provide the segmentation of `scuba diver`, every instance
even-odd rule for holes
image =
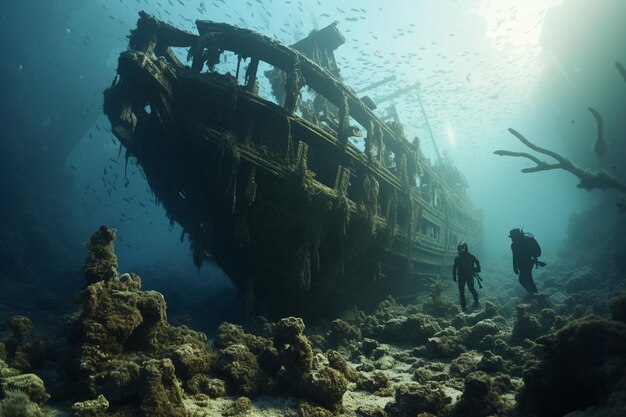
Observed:
[[[523,229],[518,228],[510,231],[509,236],[512,241],[511,247],[513,260],[513,269],[515,274],[519,274],[519,282],[531,295],[539,292],[533,280],[532,272],[533,266],[537,267],[546,265],[545,263],[538,260],[538,258],[541,254],[541,248],[531,233],[524,233]]]
[[[462,311],[466,312],[466,302],[464,290],[466,284],[474,299],[473,307],[479,307],[478,294],[474,286],[474,275],[481,271],[480,264],[477,258],[468,251],[468,246],[466,242],[462,241],[457,245],[458,254],[455,258],[453,269],[453,280],[458,283]]]

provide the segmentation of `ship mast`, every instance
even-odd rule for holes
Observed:
[[[441,162],[442,158],[438,147],[433,133],[427,116],[424,108],[420,93],[420,84],[418,81],[415,85],[416,93],[417,98],[421,113],[428,131],[434,148],[436,153],[438,162]]]

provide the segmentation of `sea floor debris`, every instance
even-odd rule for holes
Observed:
[[[389,297],[369,313],[351,305],[337,319],[308,325],[298,317],[286,317],[274,322],[258,316],[245,325],[222,322],[213,339],[184,325],[174,326],[167,321],[165,296],[157,292],[141,290],[141,279],[133,273],[117,273],[114,247],[115,231],[103,226],[92,237],[85,266],[86,284],[77,297],[77,311],[67,319],[60,337],[40,334],[35,323],[25,316],[12,316],[0,330],[0,415],[7,416],[223,416],[434,416],[558,416],[568,414],[584,417],[626,412],[626,324],[624,318],[625,292],[609,301],[606,288],[580,289],[579,285],[565,285],[577,276],[589,272],[583,268],[562,278],[548,267],[538,282],[554,284],[538,296],[525,297],[514,279],[488,282],[493,289],[480,294],[483,307],[465,314],[446,307],[438,317],[425,312],[432,308],[433,294],[423,294],[412,304],[402,304]],[[617,275],[605,279],[612,291],[624,287],[625,281]],[[443,305],[448,293],[433,287]],[[504,270],[494,270],[492,276],[504,276]],[[557,288],[555,282],[564,282],[564,288]]]

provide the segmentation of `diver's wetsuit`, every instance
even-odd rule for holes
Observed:
[[[519,282],[530,294],[534,294],[538,292],[538,290],[532,276],[532,270],[536,260],[529,254],[529,249],[523,239],[515,239],[511,245],[511,249],[513,254],[513,268],[516,275],[519,271]]]
[[[466,301],[464,292],[466,284],[474,299],[474,303],[478,305],[478,294],[474,287],[474,271],[480,271],[480,264],[477,258],[469,252],[465,251],[456,256],[455,259],[453,269],[453,278],[457,281],[459,290],[461,307],[464,312],[466,309]]]

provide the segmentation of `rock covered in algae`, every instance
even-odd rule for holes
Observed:
[[[117,258],[115,254],[113,242],[116,236],[116,230],[102,225],[97,232],[93,234],[88,245],[88,255],[84,267],[85,279],[89,285],[96,282],[109,280],[117,275]]]
[[[74,370],[78,379],[76,388],[85,401],[103,395],[107,400],[113,413],[122,406],[135,416],[166,417],[186,416],[186,411],[182,402],[183,394],[182,386],[186,386],[194,376],[207,373],[211,365],[212,357],[205,335],[191,330],[184,326],[176,327],[167,323],[165,299],[158,291],[141,291],[141,279],[135,274],[118,274],[115,268],[117,263],[113,248],[114,231],[103,226],[92,236],[85,268],[85,274],[88,285],[79,296],[79,310],[75,317],[69,340],[75,351]]]
[[[2,345],[2,354],[11,367],[23,372],[31,370],[41,364],[49,353],[46,345],[36,332],[33,325],[32,321],[27,317],[19,315],[14,315],[7,320],[6,324],[14,338],[4,341],[7,343]]]
[[[441,330],[437,321],[432,316],[418,313],[407,317],[395,317],[388,320],[384,323],[379,336],[381,339],[390,343],[397,343],[424,344],[433,336]]]
[[[246,345],[240,344],[232,344],[219,351],[219,357],[215,364],[215,368],[224,378],[227,383],[229,392],[247,395],[256,395],[259,391],[259,385],[261,381],[261,372],[255,355],[250,351]]]
[[[330,330],[326,338],[327,343],[333,348],[344,347],[348,347],[359,342],[362,338],[361,332],[359,328],[341,319],[337,319],[332,321]]]
[[[235,416],[244,415],[251,410],[252,406],[251,400],[247,397],[243,396],[238,398],[231,404],[226,407],[223,412],[223,416]]]
[[[142,371],[142,382],[139,393],[140,401],[140,410],[144,416],[182,417],[186,417],[187,413],[182,401],[182,390],[175,375],[174,365],[168,358],[163,359],[152,359],[147,361],[144,365]]]
[[[360,378],[359,373],[351,367],[343,356],[337,351],[329,350],[327,354],[329,365],[343,374],[348,381],[353,382],[357,382]]]
[[[463,378],[472,372],[476,370],[479,361],[476,356],[476,355],[469,352],[465,352],[460,354],[457,358],[453,360],[450,366],[450,373]]]
[[[442,385],[436,382],[430,382],[425,384],[415,384],[417,383],[402,384],[397,388],[394,401],[388,404],[385,409],[389,417],[402,417],[416,415],[420,413],[430,413],[438,415],[443,413],[452,399],[445,394]]]
[[[311,399],[328,409],[332,411],[341,411],[343,407],[342,402],[343,395],[347,389],[347,381],[341,372],[329,367],[324,367],[306,374],[304,378],[302,391],[306,397]]]
[[[3,392],[14,391],[19,391],[27,395],[30,400],[38,405],[42,405],[46,403],[51,396],[45,390],[44,382],[36,374],[22,374],[20,375],[10,376],[3,379],[1,383],[2,389]]]
[[[617,321],[593,319],[573,321],[555,333],[539,339],[544,351],[544,358],[534,366],[525,370],[523,378],[525,384],[518,393],[517,400],[519,407],[523,412],[541,417],[561,416],[576,410],[584,410],[590,407],[600,405],[613,395],[619,385],[624,386],[626,381],[626,324]]]
[[[347,388],[346,375],[357,378],[359,374],[350,369],[337,353],[331,353],[329,358],[323,357],[322,364],[314,363],[313,350],[309,340],[304,334],[305,325],[301,318],[293,317],[285,317],[272,325],[264,325],[263,333],[271,338],[246,333],[241,326],[223,322],[219,327],[214,343],[218,351],[217,358],[212,369],[223,377],[226,382],[227,394],[255,395],[260,394],[286,394],[305,399],[322,406],[326,410],[336,411],[342,409],[342,398]]]
[[[106,417],[106,412],[109,406],[109,403],[103,395],[99,395],[96,399],[83,401],[84,402],[75,402],[72,406],[73,417]]]
[[[454,408],[453,414],[460,417],[469,415],[477,417],[485,417],[495,415],[502,415],[504,410],[504,404],[496,390],[493,388],[491,378],[485,373],[481,371],[477,371],[465,376],[463,393],[459,401]]]
[[[45,417],[46,415],[37,403],[33,402],[25,392],[9,390],[4,392],[4,397],[0,401],[0,416],[5,417]]]
[[[528,305],[521,304],[517,306],[517,314],[516,321],[513,327],[511,338],[512,342],[520,343],[526,339],[534,340],[545,333],[545,332],[539,320],[533,315],[528,313]]]

